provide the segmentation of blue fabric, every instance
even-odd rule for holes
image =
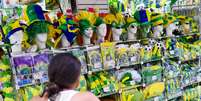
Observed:
[[[38,5],[34,5],[34,9],[36,14],[37,14],[38,19],[43,20],[45,20],[44,14],[42,8]]]
[[[6,37],[4,41],[7,42],[11,41],[9,39],[9,37],[15,33],[16,32],[21,30],[25,30],[21,27],[14,29],[9,32]]]
[[[140,21],[141,23],[148,22],[148,18],[146,12],[146,10],[141,10],[139,11],[140,15]]]
[[[73,44],[74,41],[76,37],[76,33],[72,32],[69,31],[73,30],[77,30],[76,29],[74,26],[70,26],[69,30],[67,27],[67,30],[62,30],[63,32],[66,37],[66,39],[67,39],[69,43]]]

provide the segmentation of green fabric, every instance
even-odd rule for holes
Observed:
[[[159,17],[158,17],[154,19],[151,20],[152,23],[156,22],[163,19],[161,16]]]
[[[112,23],[112,27],[117,28],[123,28],[125,26],[122,24],[118,24],[114,22]]]
[[[178,0],[171,0],[170,6],[174,5],[177,1]]]
[[[135,21],[134,21],[126,24],[125,23],[125,28],[127,28],[132,24],[134,24],[136,26],[140,25]]]
[[[29,41],[33,41],[35,38],[37,34],[44,33],[48,33],[49,32],[48,27],[50,25],[52,25],[50,22],[43,20],[39,21],[35,21],[28,26],[26,30],[28,35]]]
[[[29,18],[30,23],[31,22],[35,20],[36,19],[38,19],[37,14],[35,12],[34,6],[36,5],[32,4],[27,7],[27,11],[26,12]]]
[[[84,34],[84,30],[93,26],[91,25],[90,21],[83,19],[85,20],[80,20],[79,22],[79,26],[81,34]]]
[[[144,98],[143,93],[137,90],[133,92],[135,93],[132,94],[134,94],[131,100],[132,101],[144,101]]]
[[[104,23],[103,19],[99,17],[96,19],[95,27],[96,26],[98,26]]]

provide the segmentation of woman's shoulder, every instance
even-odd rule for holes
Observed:
[[[76,94],[72,97],[72,101],[99,101],[99,100],[93,93],[89,92],[80,92]]]

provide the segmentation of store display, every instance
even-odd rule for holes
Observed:
[[[167,0],[109,0],[106,5],[107,0],[101,1],[96,1],[84,2],[89,0],[76,1],[79,3],[74,5],[75,1],[66,1],[59,6],[59,1],[51,0],[47,0],[45,5],[34,0],[34,3],[25,2],[20,5],[16,3],[16,7],[12,8],[1,9],[2,13],[2,18],[1,25],[3,29],[1,32],[0,41],[2,49],[6,52],[0,60],[0,94],[5,101],[29,101],[32,97],[37,96],[41,93],[48,81],[48,65],[52,56],[59,53],[70,53],[77,57],[81,63],[81,68],[80,85],[76,90],[83,92],[87,91],[91,92],[101,99],[103,97],[111,97],[115,101],[167,101],[171,100],[180,101],[200,100],[201,96],[200,90],[201,74],[200,63],[201,45],[198,20],[196,16],[199,18],[199,4],[198,0],[194,2],[191,0],[187,1]],[[174,6],[182,6],[179,4],[191,4],[186,6],[178,7],[184,9],[188,6],[193,6],[191,10],[185,10],[181,13],[179,9],[175,12]],[[70,5],[77,6],[74,11],[78,8],[76,13],[70,9]],[[45,11],[46,6],[48,8],[52,7],[54,10]],[[89,8],[84,9],[87,5],[94,5]],[[98,10],[99,6],[104,6]],[[7,5],[12,4],[8,1]],[[60,7],[61,12],[57,8]],[[96,2],[98,4],[92,4]]]

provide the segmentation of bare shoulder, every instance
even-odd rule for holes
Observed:
[[[87,92],[81,92],[73,96],[71,100],[74,101],[100,101],[93,93]]]

